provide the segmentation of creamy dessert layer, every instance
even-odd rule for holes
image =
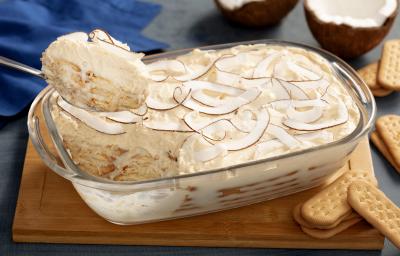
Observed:
[[[72,104],[87,109],[95,109],[99,111],[112,111],[125,110],[138,107],[143,104],[148,93],[148,75],[146,67],[140,59],[145,55],[131,52],[129,46],[120,42],[113,38],[105,32],[100,30],[95,30],[88,34],[81,32],[73,33],[60,37],[50,45],[42,55],[42,71],[48,84],[56,88],[63,98]]]
[[[342,83],[336,77],[327,61],[315,53],[299,48],[258,44],[260,45],[244,45],[217,51],[204,51],[196,49],[175,59],[161,60],[145,65],[149,77],[148,94],[144,104],[137,108],[129,111],[111,112],[88,112],[71,105],[56,95],[52,99],[52,114],[63,141],[73,160],[81,169],[94,175],[116,180],[139,180],[165,177],[208,170],[284,154],[329,143],[338,140],[351,133],[358,124],[360,117],[359,109]]]

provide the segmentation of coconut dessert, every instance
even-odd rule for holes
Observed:
[[[130,51],[129,46],[118,41],[103,31],[97,29],[88,34],[81,32],[73,33],[60,37],[49,46],[43,54],[42,59],[42,71],[48,84],[54,87],[62,96],[65,100],[74,105],[82,108],[100,111],[109,111],[126,110],[139,107],[143,104],[148,93],[147,89],[148,79],[147,69],[141,60],[143,54],[135,53]]]
[[[65,147],[73,160],[81,169],[93,175],[118,181],[153,179],[209,170],[285,154],[333,142],[350,134],[358,125],[360,117],[359,110],[349,93],[333,72],[328,62],[317,54],[300,48],[274,45],[259,44],[255,45],[242,45],[218,51],[197,49],[173,59],[166,59],[147,64],[145,68],[148,75],[148,96],[139,108],[115,112],[90,112],[70,104],[56,94],[50,99],[52,104],[52,115]],[[119,97],[121,92],[116,92],[115,97]],[[132,76],[128,72],[124,76]]]

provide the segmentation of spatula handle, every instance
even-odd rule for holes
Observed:
[[[34,68],[18,62],[2,56],[0,56],[0,64],[5,66],[11,68],[27,73],[41,78],[45,78],[44,77],[43,73],[39,70]]]

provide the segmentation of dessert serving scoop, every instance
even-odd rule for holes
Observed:
[[[140,108],[143,105],[148,94],[149,77],[147,67],[141,60],[144,55],[140,53],[131,52],[128,46],[118,41],[102,30],[95,30],[90,33],[76,32],[59,37],[43,52],[41,60],[42,64],[42,71],[7,58],[0,56],[0,64],[45,79],[50,86],[54,87],[62,98],[69,103],[75,106],[86,110],[100,112],[114,112]]]
[[[5,57],[4,56],[0,56],[0,65],[1,65],[18,70],[35,76],[40,78],[45,79],[45,77],[42,71],[32,67],[16,61]],[[92,107],[79,105],[79,107],[83,108],[90,111],[97,111],[95,110],[97,109]],[[68,103],[73,105],[75,106],[74,102],[71,102],[67,100],[60,94],[62,98],[68,102]]]

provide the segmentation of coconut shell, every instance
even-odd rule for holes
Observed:
[[[392,15],[387,18],[385,22],[381,27],[359,28],[343,24],[339,25],[329,22],[324,22],[319,19],[312,10],[310,10],[307,4],[307,1],[304,1],[304,9],[308,25],[313,35],[322,47],[340,57],[346,59],[356,58],[369,51],[378,45],[388,33],[397,15],[397,9]]]
[[[298,0],[267,0],[255,2],[246,3],[241,7],[237,9],[233,10],[226,9],[220,4],[219,0],[215,0],[216,5],[220,10],[224,17],[233,22],[244,26],[251,27],[260,27],[273,25],[279,23],[281,19],[287,15],[297,4]]]

